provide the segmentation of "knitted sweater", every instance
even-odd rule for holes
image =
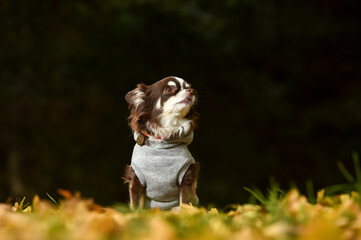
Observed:
[[[145,188],[145,197],[144,208],[153,208],[158,207],[163,210],[170,209],[179,205],[179,189],[180,185],[185,174],[190,165],[196,162],[188,150],[187,144],[188,145],[193,141],[193,131],[190,134],[184,137],[168,141],[164,140],[148,140],[145,145],[141,146],[136,144],[133,151],[131,166],[135,172],[141,183]],[[134,136],[136,140],[139,134],[135,132]],[[199,199],[195,196],[196,202]]]

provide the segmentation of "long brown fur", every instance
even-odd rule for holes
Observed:
[[[125,175],[124,180],[129,184],[130,205],[131,209],[140,207],[141,208],[143,207],[144,201],[145,190],[131,166],[127,165],[126,164],[125,171]]]
[[[199,161],[195,163],[191,164],[183,178],[180,187],[180,204],[195,204],[195,201],[194,196],[196,196],[196,192],[198,175],[200,167]]]

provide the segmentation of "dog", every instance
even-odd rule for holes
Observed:
[[[130,115],[128,120],[136,141],[132,156],[131,165],[126,165],[124,180],[129,184],[130,208],[158,208],[165,210],[176,208],[183,204],[197,205],[199,200],[196,194],[198,175],[200,164],[194,160],[187,146],[193,141],[193,134],[199,114],[195,110],[197,99],[197,93],[189,83],[178,77],[167,77],[149,86],[142,83],[137,85],[135,89],[127,93],[125,98],[129,105]]]

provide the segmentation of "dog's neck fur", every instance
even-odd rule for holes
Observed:
[[[147,129],[148,127],[153,136],[158,138],[167,139],[175,137],[181,137],[186,135],[191,131],[192,121],[188,119],[182,117],[178,117],[179,114],[161,114],[160,118],[160,122],[161,126],[155,125],[153,125],[148,122],[147,125]]]

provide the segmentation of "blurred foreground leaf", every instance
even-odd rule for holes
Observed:
[[[95,203],[90,199],[81,198],[80,193],[74,194],[66,192],[64,200],[60,200],[57,207],[51,201],[41,199],[36,195],[32,202],[32,206],[24,206],[25,198],[16,203],[12,206],[8,204],[0,204],[0,239],[35,239],[39,240],[54,239],[85,239],[89,240],[118,239],[203,239],[207,240],[218,239],[323,239],[356,239],[360,236],[361,222],[360,195],[355,192],[332,196],[325,196],[324,191],[320,191],[317,196],[317,204],[312,204],[296,190],[292,190],[279,197],[271,196],[264,205],[247,204],[241,205],[233,205],[229,211],[222,212],[215,208],[208,210],[204,207],[198,208],[192,206],[184,205],[180,209],[169,211],[160,211],[159,209],[131,211],[126,205],[119,205],[115,207],[103,207]]]

